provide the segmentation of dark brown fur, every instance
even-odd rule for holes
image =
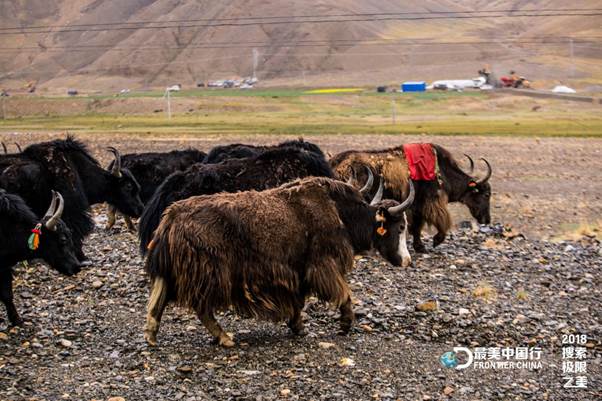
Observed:
[[[358,191],[346,184],[328,178],[309,178],[261,192],[224,193],[194,197],[174,203],[166,210],[154,236],[145,268],[153,283],[147,320],[146,338],[153,345],[162,312],[168,300],[195,311],[215,337],[224,345],[233,345],[212,317],[214,311],[232,308],[241,315],[273,321],[289,320],[289,324],[295,333],[303,330],[300,315],[306,295],[313,294],[322,300],[330,302],[341,309],[341,328],[347,332],[353,319],[350,301],[350,292],[344,276],[353,267],[353,254],[375,247],[376,206],[369,206]],[[387,215],[391,232],[399,233],[399,220]],[[383,201],[387,206],[396,205],[393,201]],[[390,247],[397,248],[399,243],[392,243]]]

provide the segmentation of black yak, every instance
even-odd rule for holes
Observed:
[[[73,239],[78,251],[78,258],[82,261],[86,259],[82,251],[83,239],[93,230],[94,224],[89,214],[89,208],[92,204],[107,202],[116,206],[125,213],[138,217],[144,208],[139,196],[140,188],[132,174],[126,169],[114,169],[110,171],[103,169],[91,155],[83,144],[71,137],[65,139],[30,145],[20,154],[0,156],[0,188],[19,195],[36,214],[41,215],[50,200],[52,189],[59,191],[65,199],[65,210],[63,219],[73,233]]]
[[[146,206],[139,223],[140,250],[144,254],[152,236],[159,223],[163,211],[173,202],[197,195],[242,191],[251,189],[260,190],[275,187],[298,178],[313,176],[333,177],[333,175],[327,161],[321,155],[301,149],[288,147],[278,147],[263,152],[256,156],[242,159],[230,159],[218,164],[195,164],[186,171],[174,173],[163,182]]]
[[[235,144],[217,146],[211,149],[204,160],[204,163],[213,164],[221,162],[225,160],[236,158],[244,158],[257,156],[263,152],[271,149],[291,147],[308,151],[314,153],[319,156],[324,157],[322,150],[316,145],[299,138],[300,139],[286,141],[279,144],[271,146],[272,145],[261,146],[237,143]]]
[[[159,152],[135,153],[120,155],[113,160],[107,168],[112,171],[119,162],[118,168],[124,168],[130,171],[137,181],[140,186],[140,195],[141,201],[145,204],[149,201],[155,191],[167,176],[177,171],[183,171],[195,163],[202,162],[206,156],[204,152],[194,149],[188,149],[184,150],[175,150],[168,152]],[[116,220],[116,213],[117,209],[114,205],[108,204],[108,216],[107,229],[112,228]],[[134,231],[134,226],[129,215],[125,214],[125,221],[127,226],[130,231]]]
[[[443,242],[452,224],[451,217],[447,208],[447,202],[460,202],[466,205],[475,219],[482,224],[489,224],[491,220],[490,213],[490,204],[491,188],[489,181],[492,171],[490,164],[484,159],[488,172],[480,180],[473,176],[474,163],[471,158],[471,169],[468,175],[459,166],[449,151],[438,145],[431,144],[436,153],[441,187],[437,181],[415,181],[416,191],[416,198],[409,214],[409,230],[413,237],[413,247],[416,252],[423,253],[426,249],[421,239],[421,232],[425,223],[433,225],[438,231],[433,240],[435,247]],[[379,150],[360,151],[350,150],[336,155],[329,160],[336,177],[346,181],[354,171],[364,173],[360,166],[368,166],[377,174],[381,175],[385,180],[385,190],[384,197],[399,200],[403,199],[408,189],[409,169],[402,145],[394,148]]]
[[[71,231],[61,219],[64,208],[64,201],[61,195],[53,191],[50,206],[42,218],[38,219],[22,198],[17,195],[8,193],[0,188],[0,299],[5,305],[10,323],[15,326],[23,323],[14,305],[12,287],[12,266],[22,260],[43,259],[54,269],[65,275],[72,275],[80,271],[80,264],[76,257]]]
[[[280,187],[259,192],[222,193],[209,196],[197,196],[175,203],[166,210],[152,241],[145,266],[151,285],[144,337],[150,345],[156,345],[156,338],[162,314],[168,302],[192,309],[219,344],[229,348],[235,344],[215,320],[214,312],[231,308],[241,315],[274,321],[286,320],[293,333],[302,334],[304,330],[301,314],[306,296],[314,295],[339,307],[341,313],[340,326],[343,334],[349,330],[354,320],[350,291],[344,276],[352,268],[354,254],[375,249],[393,265],[401,265],[400,234],[404,229],[404,210],[412,203],[413,189],[408,199],[401,204],[392,200],[366,202],[360,191],[342,182],[322,177],[312,177],[288,183]]]

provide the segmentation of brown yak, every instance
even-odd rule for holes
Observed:
[[[155,345],[161,317],[168,301],[192,309],[221,346],[230,347],[235,344],[214,318],[214,312],[230,308],[244,316],[275,321],[286,321],[294,334],[302,334],[304,330],[301,315],[306,296],[313,294],[337,306],[341,311],[340,326],[343,334],[349,330],[354,320],[350,290],[345,279],[346,273],[352,268],[354,255],[374,248],[393,265],[401,265],[400,236],[405,230],[404,210],[411,205],[413,193],[401,204],[393,200],[382,200],[382,185],[372,203],[367,203],[360,191],[340,181],[321,177],[293,181],[278,188],[258,192],[254,191],[197,196],[176,202],[167,209],[149,247],[145,268],[150,277],[151,285],[144,337],[150,345]],[[372,187],[371,177],[363,189]]]
[[[473,176],[474,163],[469,156],[471,168],[468,174],[461,170],[451,153],[439,145],[431,144],[436,153],[441,184],[437,181],[413,181],[416,188],[416,198],[409,213],[409,230],[413,237],[413,247],[416,252],[423,253],[426,249],[421,239],[421,232],[426,222],[438,229],[432,243],[434,247],[442,243],[452,224],[451,217],[447,208],[447,202],[460,202],[466,205],[475,219],[482,224],[489,224],[491,220],[490,213],[490,202],[491,188],[489,182],[492,170],[487,160],[482,159],[488,168],[484,178],[478,179]],[[377,150],[361,151],[351,150],[340,153],[331,158],[329,162],[337,178],[347,181],[354,176],[354,171],[360,173],[358,178],[362,179],[364,168],[369,166],[375,174],[381,175],[385,182],[384,198],[402,200],[408,192],[409,168],[402,146],[392,148]]]

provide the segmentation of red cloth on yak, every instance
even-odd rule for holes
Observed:
[[[436,179],[436,173],[435,169],[436,163],[436,156],[430,143],[414,143],[412,144],[404,144],[403,149],[408,165],[410,173],[410,178],[413,180],[420,180],[431,181]]]

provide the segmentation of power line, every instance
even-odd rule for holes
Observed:
[[[54,33],[85,32],[124,30],[137,30],[168,29],[177,28],[179,29],[209,27],[237,27],[261,25],[304,24],[310,23],[314,24],[352,22],[406,21],[435,20],[483,19],[496,18],[520,18],[543,17],[572,16],[592,17],[602,15],[601,9],[589,9],[597,11],[588,13],[581,12],[541,13],[519,11],[523,14],[503,15],[505,14],[483,15],[455,15],[404,17],[380,17],[329,19],[284,20],[280,21],[238,22],[229,22],[202,24],[180,25],[136,26],[113,26],[105,28],[72,29],[46,30],[30,30],[33,28],[17,28],[22,31],[16,32],[0,32],[0,35],[12,35]],[[162,21],[156,23],[165,23],[170,24],[170,21]],[[98,26],[91,23],[89,26]],[[318,16],[318,18],[330,18],[328,17],[322,17]],[[494,13],[497,11],[488,11]]]
[[[284,47],[288,48],[307,47],[352,47],[375,46],[420,46],[435,45],[458,46],[504,44],[529,45],[565,45],[570,38],[561,38],[552,40],[544,39],[540,40],[510,39],[506,40],[497,38],[493,41],[462,41],[450,42],[436,41],[412,42],[405,40],[389,40],[385,39],[361,41],[342,39],[324,40],[301,40],[292,42],[208,42],[174,46],[132,46],[96,45],[48,46],[4,47],[0,47],[0,51],[9,52],[21,52],[25,53],[36,52],[85,52],[101,50],[112,51],[156,51],[202,49],[244,49],[252,47],[267,48]],[[596,44],[600,41],[580,40],[576,43],[585,44]]]
[[[602,8],[549,8],[547,9],[533,9],[535,10],[515,9],[473,10],[463,11],[430,11],[396,12],[362,13],[322,14],[296,15],[266,16],[233,17],[227,18],[205,18],[159,21],[133,21],[80,24],[58,25],[44,25],[25,27],[14,26],[10,27],[0,28],[0,31],[10,30],[31,29],[40,29],[101,26],[128,25],[137,25],[167,23],[181,23],[200,22],[255,20],[260,21],[278,19],[317,18],[333,18],[356,17],[361,16],[370,17],[404,15],[448,15],[469,14],[503,13],[550,12],[587,12],[591,11],[598,12],[602,11]]]

